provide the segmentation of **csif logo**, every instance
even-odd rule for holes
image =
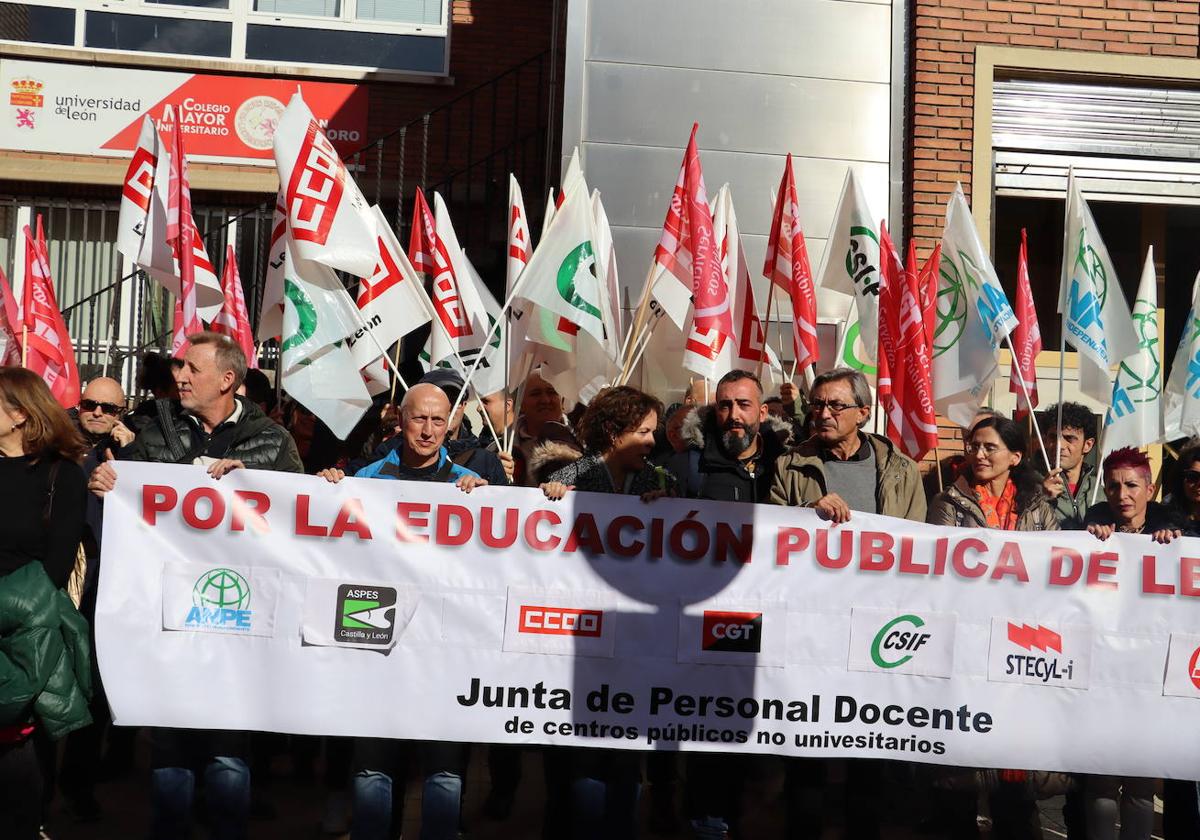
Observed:
[[[604,610],[582,609],[536,605],[521,605],[518,624],[518,632],[523,633],[546,635],[565,635],[594,638],[602,636]]]
[[[712,611],[706,610],[703,615],[702,650],[756,653],[761,652],[763,614],[759,612],[744,612]]]
[[[878,668],[891,669],[907,664],[919,650],[929,642],[932,634],[919,629],[925,627],[925,620],[914,614],[905,614],[892,619],[882,626],[876,634],[870,648],[871,659]]]
[[[250,584],[243,575],[229,568],[213,568],[201,574],[192,588],[192,604],[183,626],[192,629],[218,629],[242,632],[248,631],[252,628],[251,593]]]

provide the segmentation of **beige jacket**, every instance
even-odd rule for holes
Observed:
[[[936,495],[930,505],[927,520],[929,524],[948,526],[987,528],[986,516],[979,504],[977,495],[965,477],[960,476],[955,483]],[[1039,492],[1025,506],[1019,513],[1015,531],[1060,531],[1060,524],[1053,505],[1045,495]]]
[[[926,515],[926,499],[917,464],[898,450],[887,438],[864,432],[867,442],[874,447],[877,473],[876,498],[878,513],[924,523]],[[815,440],[810,438],[791,452],[780,457],[776,464],[776,474],[769,498],[770,503],[781,505],[810,507],[828,492],[824,464]]]

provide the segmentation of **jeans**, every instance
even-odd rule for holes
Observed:
[[[403,783],[396,784],[393,779],[402,780],[414,745],[408,742],[379,739],[356,739],[352,782],[353,810],[351,833],[352,840],[391,840],[398,831],[403,800]],[[424,767],[420,840],[455,840],[460,827],[461,806],[466,768],[469,761],[469,745],[450,743],[428,743],[419,745]],[[393,808],[398,795],[400,808]]]
[[[1129,778],[1088,775],[1084,781],[1084,800],[1087,840],[1145,840],[1149,840],[1154,822],[1153,798],[1156,784],[1154,780],[1138,778]],[[1120,823],[1119,835],[1117,828],[1118,816]]]
[[[216,755],[204,767],[204,777],[207,793],[207,807],[209,823],[209,836],[215,840],[241,840],[245,837],[250,798],[250,771],[245,761],[240,758]],[[192,770],[184,767],[160,767],[153,770],[151,775],[152,817],[152,837],[156,840],[186,840],[189,836],[188,824],[195,789],[195,776]]]

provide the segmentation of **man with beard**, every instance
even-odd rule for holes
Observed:
[[[689,445],[686,490],[689,497],[722,501],[766,502],[775,477],[775,462],[786,450],[790,436],[788,424],[770,416],[763,400],[763,389],[757,377],[746,371],[732,370],[718,381],[713,405],[696,408],[684,423],[681,433]]]

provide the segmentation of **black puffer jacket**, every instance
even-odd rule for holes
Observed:
[[[681,432],[690,449],[676,455],[668,465],[680,480],[688,497],[724,501],[757,503],[766,501],[774,479],[776,459],[786,452],[791,439],[791,425],[786,421],[769,415],[760,428],[760,451],[754,458],[742,461],[726,453],[720,444],[721,435],[712,405],[698,408],[684,423]]]
[[[194,421],[186,417],[178,400],[161,399],[155,401],[153,410],[134,424],[135,440],[117,455],[119,460],[181,464],[192,463],[201,451]],[[224,457],[241,460],[247,468],[302,473],[304,469],[294,441],[289,432],[266,416],[258,406],[238,396],[243,412],[235,427],[234,438]]]

